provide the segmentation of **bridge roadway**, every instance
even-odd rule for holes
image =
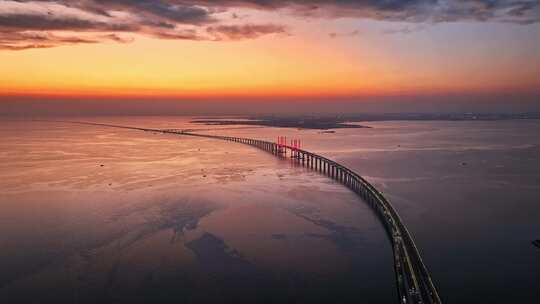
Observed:
[[[276,143],[248,138],[223,136],[195,133],[196,130],[183,130],[171,129],[167,130],[131,127],[107,124],[80,122],[68,122],[74,123],[139,130],[144,131],[200,137],[236,142],[252,146],[281,157],[289,157],[297,163],[321,173],[343,184],[358,195],[369,204],[383,223],[393,247],[394,263],[399,300],[401,304],[418,303],[442,303],[429,273],[411,236],[398,214],[393,207],[379,191],[358,174],[342,165],[324,157],[311,152],[286,145],[280,145]]]
[[[299,164],[322,173],[346,186],[356,193],[364,200],[369,203],[383,223],[393,246],[394,254],[394,265],[396,276],[399,299],[400,303],[442,303],[430,275],[410,234],[392,205],[388,202],[381,192],[376,189],[368,182],[358,174],[342,165],[324,157],[304,150],[271,142],[247,138],[202,134],[191,131],[161,130],[161,132],[225,140],[250,145],[276,155],[289,156]]]

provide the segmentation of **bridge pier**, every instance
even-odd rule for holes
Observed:
[[[326,166],[327,166],[327,170],[326,174],[328,177],[332,178],[333,170],[334,170],[333,166],[329,163],[327,163]]]
[[[330,177],[332,179],[334,179],[334,175],[335,167],[331,164],[329,162],[328,166],[328,170],[329,169],[327,174],[329,178]]]
[[[250,139],[242,139],[231,137],[222,137],[206,135],[202,137],[217,138],[244,143],[280,156],[289,156],[297,163],[315,170],[337,181],[350,189],[357,194],[373,208],[385,227],[393,246],[395,262],[395,269],[398,286],[398,291],[401,303],[429,303],[440,304],[441,302],[411,237],[390,204],[383,198],[382,194],[361,177],[343,166],[325,158],[300,149],[296,146],[292,147],[268,142]],[[186,135],[201,136],[188,133],[182,133]]]
[[[287,155],[288,149],[298,163],[302,158],[302,165],[313,166],[318,171],[342,183],[356,193],[371,206],[381,221],[388,234],[389,239],[392,244],[394,256],[394,265],[399,299],[399,303],[412,304],[440,304],[441,300],[433,283],[431,277],[411,236],[397,213],[393,207],[380,192],[364,179],[347,168],[326,158],[300,149],[296,144],[294,148],[283,145],[281,140],[279,144],[244,138],[193,133],[190,131],[164,130],[82,122],[66,122],[73,123],[103,126],[169,134],[180,134],[184,136],[192,136],[219,139],[247,144],[258,148],[265,149],[280,156]]]

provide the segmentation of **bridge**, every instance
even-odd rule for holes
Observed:
[[[442,303],[429,272],[422,259],[419,251],[410,233],[396,211],[383,195],[383,194],[358,174],[344,166],[327,158],[302,149],[297,141],[287,144],[286,139],[280,137],[277,142],[272,142],[248,138],[204,134],[196,133],[196,130],[160,129],[139,128],[97,123],[75,122],[69,123],[85,124],[163,133],[223,140],[249,145],[280,157],[289,157],[294,161],[303,166],[316,171],[331,178],[347,187],[368,203],[380,219],[392,244],[394,260],[394,264],[399,300],[403,304],[413,303],[418,304],[425,303],[434,304]]]

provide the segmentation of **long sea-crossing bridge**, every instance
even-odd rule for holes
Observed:
[[[204,134],[191,130],[163,129],[154,129],[95,123],[81,122],[69,122],[75,123],[137,130],[206,138],[228,141],[249,145],[280,157],[289,157],[295,162],[305,167],[316,171],[331,178],[347,187],[369,204],[383,223],[393,247],[394,264],[399,300],[401,304],[418,303],[442,303],[430,274],[424,263],[411,235],[396,211],[380,191],[379,191],[362,177],[353,171],[338,163],[322,156],[299,148],[298,145],[288,144],[284,141],[272,142],[248,138]]]

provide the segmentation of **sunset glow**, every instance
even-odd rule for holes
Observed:
[[[429,19],[405,22],[386,17],[375,18],[366,13],[367,9],[378,11],[379,7],[346,7],[347,12],[339,12],[339,4],[323,4],[336,16],[321,16],[320,11],[303,15],[282,3],[273,7],[261,7],[224,1],[213,21],[193,21],[187,25],[178,20],[175,31],[194,35],[205,24],[205,37],[167,38],[173,33],[147,29],[112,31],[108,29],[57,29],[53,23],[50,30],[22,29],[10,22],[10,16],[39,16],[39,11],[47,9],[63,18],[97,18],[85,7],[69,9],[58,4],[46,6],[30,1],[17,4],[12,1],[0,1],[0,27],[24,36],[47,35],[50,45],[37,45],[34,38],[22,43],[4,32],[4,48],[0,52],[0,96],[93,96],[114,97],[189,98],[249,96],[358,96],[408,94],[450,94],[516,92],[536,92],[540,86],[540,27],[535,20],[503,22],[497,17],[476,21],[470,16],[458,16],[456,20],[435,22],[428,20],[437,16],[416,16]],[[128,7],[110,5],[115,17],[102,22],[138,22]],[[245,28],[226,28],[227,32],[216,34],[221,24]],[[170,21],[169,17],[152,12],[153,19]],[[528,18],[536,17],[535,9],[527,13]]]
[[[125,304],[316,303],[323,304],[374,303],[429,304],[458,303],[539,303],[540,191],[540,0],[0,0],[0,293],[0,304],[22,303]]]

